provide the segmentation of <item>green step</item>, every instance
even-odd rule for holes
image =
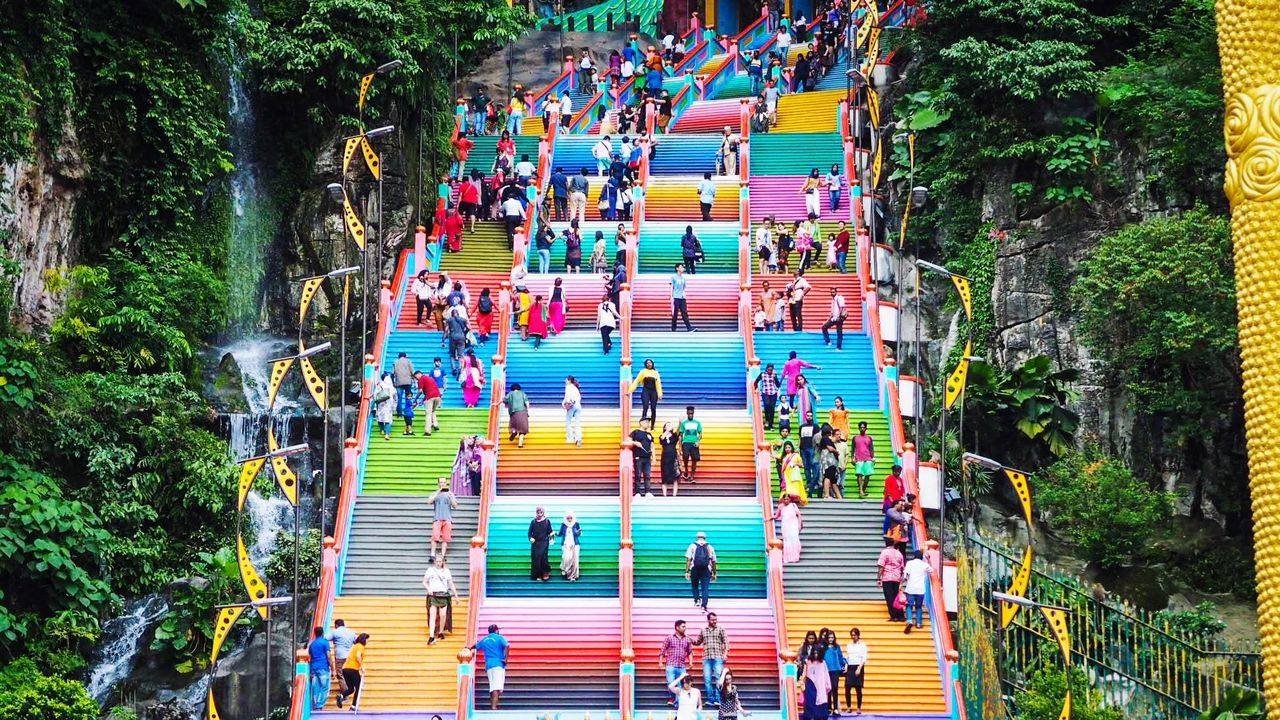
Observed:
[[[375,424],[371,429],[362,494],[428,495],[437,489],[437,478],[450,476],[461,438],[470,435],[484,435],[487,429],[488,415],[487,409],[442,409],[437,414],[441,429],[428,437],[422,434],[422,422],[426,415],[419,411],[415,420],[417,436],[402,436],[403,424],[397,417],[390,442],[383,439]]]
[[[868,487],[867,502],[880,503],[883,495],[884,477],[888,475],[896,459],[892,447],[887,419],[882,411],[864,411],[850,410],[849,421],[851,433],[856,433],[859,422],[868,422],[868,433],[873,439],[873,445],[876,453],[875,472]],[[852,464],[852,445],[849,449],[849,467],[846,474],[845,489],[846,497],[857,499],[857,483]],[[797,430],[799,423],[793,411],[790,440],[798,446]],[[781,438],[775,427],[773,431],[766,431],[766,438],[772,443],[781,443]],[[777,497],[778,479],[775,465],[771,487],[775,498]],[[821,425],[827,419],[824,411],[823,417],[814,419]]]
[[[468,175],[474,169],[479,169],[486,177],[493,176],[493,166],[497,156],[497,144],[501,135],[489,135],[471,137],[475,144],[470,153],[464,170]],[[519,162],[522,154],[529,154],[531,162],[537,164],[540,136],[533,135],[512,135],[516,148],[514,162]]]
[[[508,248],[504,223],[495,221],[482,221],[476,223],[474,232],[464,227],[462,238],[462,253],[444,253],[440,267],[445,271],[472,271],[509,273],[513,262],[513,253]]]
[[[710,591],[712,597],[759,598],[765,595],[766,565],[763,523],[760,506],[753,500],[718,499],[710,503],[706,497],[681,498],[638,498],[632,509],[635,556],[635,594],[639,597],[684,597],[690,593],[689,583],[684,579],[685,551],[699,531],[705,532],[717,555],[718,577]]]
[[[489,596],[548,596],[609,597],[618,594],[618,551],[621,531],[619,502],[616,498],[600,497],[498,497],[491,505],[487,543],[488,549],[486,591]],[[582,529],[580,559],[580,580],[569,583],[558,574],[561,552],[558,540],[549,552],[553,578],[547,584],[530,580],[530,545],[527,532],[537,506],[544,506],[554,532],[558,532],[565,510],[572,510]]]
[[[839,133],[752,133],[750,140],[750,170],[753,175],[807,175],[816,166],[825,175],[834,163],[844,168],[843,143]],[[827,200],[824,192],[823,201]]]

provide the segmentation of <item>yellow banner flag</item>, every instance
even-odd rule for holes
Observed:
[[[969,364],[968,358],[971,354],[972,348],[972,341],[967,339],[964,352],[957,366],[947,379],[945,387],[945,409],[950,411],[962,394],[966,383]]]
[[[274,456],[271,458],[274,476],[278,485],[290,503],[296,507],[298,503],[297,496],[297,476],[289,466],[286,458],[281,456]],[[278,452],[279,448],[273,429],[268,427],[268,447],[271,453]]]
[[[269,384],[269,408],[273,406],[276,395],[282,382],[294,360],[293,356],[286,358],[282,358],[272,362],[271,373]]]
[[[319,408],[323,411],[327,410],[328,406],[327,401],[327,384],[318,374],[314,368],[309,358],[301,358],[300,365],[305,383],[309,392]]]
[[[347,230],[351,235],[358,247],[363,253],[366,243],[366,232],[365,227],[359,218],[344,188],[343,195],[343,201],[344,217]]]
[[[365,103],[367,93],[376,73],[370,73],[362,76],[360,83],[360,90],[358,102],[358,110],[362,111]]]
[[[1060,608],[1040,607],[1041,611],[1049,625],[1059,646],[1063,659],[1065,672],[1070,673],[1071,667],[1071,643],[1066,610]],[[1071,685],[1068,681],[1063,707],[1059,716],[1059,720],[1069,720],[1071,715],[1071,708],[1072,700]]]
[[[221,715],[217,708],[214,698],[212,688],[210,688],[208,692],[207,705],[208,720],[221,720]]]
[[[1023,561],[1006,594],[1024,598],[1029,583],[1032,565],[1032,547],[1028,545],[1024,553]],[[1001,627],[1006,628],[1012,623],[1021,608],[1019,605],[1001,601]]]
[[[955,275],[951,277],[959,295],[966,314],[966,320],[972,322],[972,292],[971,283],[969,279]]]
[[[260,601],[266,599],[268,595],[267,587],[257,572],[249,558],[242,535],[238,534],[237,539],[237,549],[238,563],[242,579],[251,601]],[[267,620],[268,607],[257,607],[256,610],[262,619]]]
[[[241,615],[245,607],[241,606],[224,608],[220,609],[215,625],[215,629],[210,656],[210,664],[216,663],[219,652],[229,632]]]
[[[299,322],[300,326],[304,322],[309,306],[314,298],[325,278],[324,275],[306,279],[303,283],[300,299],[299,310]]]
[[[361,149],[367,166],[371,174],[375,180],[380,179],[380,158],[374,150],[367,137],[362,134],[360,138]]]
[[[1032,524],[1032,504],[1027,475],[1005,467],[1004,472],[1010,481],[1021,504],[1024,516],[1028,526],[1028,532],[1030,535]]]
[[[876,148],[872,163],[872,175],[873,179],[871,188],[864,188],[864,192],[870,195],[874,194],[875,190],[879,185],[883,161],[883,142],[878,140],[875,144]],[[876,128],[880,127],[880,107],[878,95],[869,83],[866,88],[868,111],[872,126]]]
[[[253,482],[265,464],[266,457],[248,460],[241,464],[241,471],[239,481],[238,504],[238,511],[243,511],[245,500]]]
[[[361,143],[362,136],[347,138],[343,153],[343,173],[344,179],[349,170],[349,166],[357,149]]]

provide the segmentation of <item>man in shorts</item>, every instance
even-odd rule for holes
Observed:
[[[874,472],[875,456],[873,438],[867,434],[868,424],[861,421],[858,425],[858,434],[853,438],[854,464],[860,495],[865,496],[870,479]]]
[[[686,406],[687,418],[680,422],[678,429],[681,435],[682,451],[682,456],[684,460],[684,481],[696,484],[696,474],[697,464],[700,459],[700,442],[702,435],[702,424],[694,418],[695,406]]]
[[[499,634],[499,626],[491,623],[488,627],[488,634],[475,645],[472,650],[478,650],[483,653],[490,694],[490,710],[499,710],[501,696],[505,686],[505,672],[509,650],[509,642]]]
[[[432,505],[434,518],[431,541],[431,556],[435,557],[437,553],[437,543],[440,543],[440,555],[446,554],[448,544],[452,539],[452,513],[459,506],[455,496],[450,489],[450,480],[446,477],[440,477],[438,481],[438,488],[428,499],[428,503]]]

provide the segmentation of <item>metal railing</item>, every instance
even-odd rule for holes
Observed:
[[[1084,668],[1091,687],[1099,693],[1103,703],[1126,710],[1126,717],[1177,718],[1193,719],[1217,702],[1229,687],[1262,688],[1262,669],[1258,653],[1228,650],[1223,642],[1208,642],[1177,629],[1165,618],[1084,586],[1079,581],[1034,567],[1026,596],[1036,602],[1070,608],[1068,619],[1074,663]],[[1036,615],[1022,611],[1000,635],[998,656],[1003,682],[1013,690],[1022,689],[1035,670],[1043,667],[1041,649],[1053,640]],[[990,593],[1004,590],[1021,565],[1020,559],[988,538],[969,536],[969,551],[983,581],[975,584],[974,593],[983,612],[996,619],[1000,609]]]

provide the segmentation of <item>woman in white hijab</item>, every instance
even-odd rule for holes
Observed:
[[[563,521],[558,533],[561,539],[562,555],[560,570],[563,576],[567,581],[576,582],[579,578],[580,540],[581,527],[577,524],[573,510],[566,510]]]

